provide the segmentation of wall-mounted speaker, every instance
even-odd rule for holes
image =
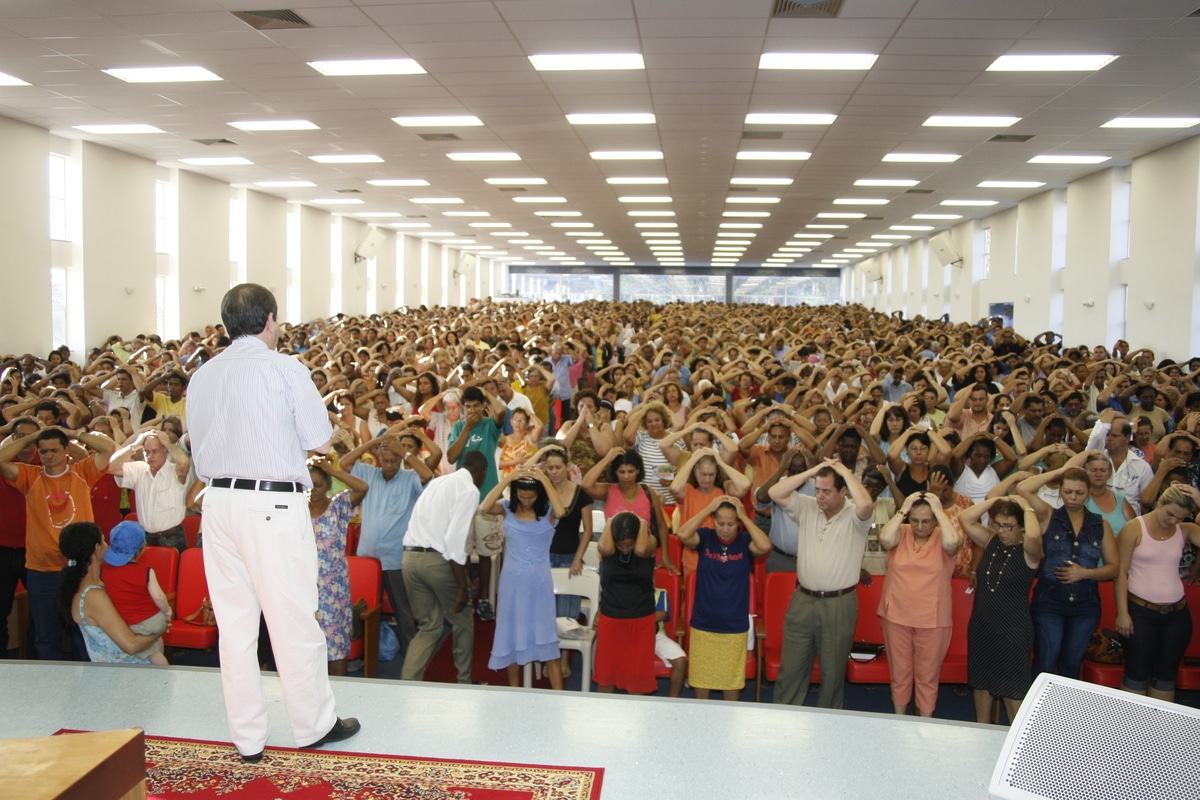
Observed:
[[[930,237],[928,245],[930,250],[941,266],[952,264],[961,266],[963,262],[963,257],[954,246],[949,234],[943,231]]]
[[[386,239],[386,234],[378,228],[370,227],[363,239],[355,249],[355,263],[374,257],[383,243]]]
[[[1030,688],[1010,729],[992,777],[988,792],[993,800],[1181,800],[1200,797],[1200,710],[1084,682],[1043,673]]]

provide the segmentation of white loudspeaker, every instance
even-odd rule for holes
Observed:
[[[386,239],[386,234],[381,230],[377,228],[371,227],[361,242],[360,242],[355,251],[355,262],[369,259],[376,255],[380,247]]]
[[[477,258],[473,253],[462,252],[459,256],[457,266],[454,272],[455,277],[471,272],[475,269]]]
[[[989,796],[995,800],[1178,800],[1200,797],[1200,710],[1075,680],[1043,673],[1034,681],[1010,729],[989,786]]]
[[[882,271],[880,265],[874,261],[865,266],[863,273],[868,283],[872,283],[882,281]]]
[[[950,264],[962,265],[963,259],[962,255],[956,250],[948,234],[944,231],[936,234],[929,239],[929,248],[942,267]]]

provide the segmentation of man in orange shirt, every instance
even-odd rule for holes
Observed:
[[[105,475],[110,455],[116,447],[114,441],[102,434],[81,430],[75,435],[78,442],[97,451],[93,457],[72,464],[68,458],[69,437],[62,429],[51,428],[12,439],[0,449],[0,475],[26,497],[26,581],[36,654],[40,659],[63,660],[61,619],[57,605],[57,591],[60,571],[67,564],[58,547],[59,532],[69,523],[94,520],[90,490]],[[16,458],[32,441],[42,462],[40,467],[17,462]],[[75,648],[78,657],[85,653],[80,641]],[[74,630],[72,640],[79,635]]]

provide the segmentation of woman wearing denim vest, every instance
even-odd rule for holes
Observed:
[[[1102,516],[1084,508],[1090,492],[1087,473],[1075,465],[1057,470],[1061,475],[1060,497],[1064,505],[1056,510],[1032,492],[1018,490],[1035,512],[1042,527],[1044,555],[1033,595],[1031,610],[1035,634],[1033,673],[1048,672],[1078,679],[1089,638],[1099,623],[1101,611],[1097,582],[1115,578],[1118,564],[1116,540],[1108,523]]]

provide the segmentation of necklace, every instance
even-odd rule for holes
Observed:
[[[1000,542],[998,548],[992,551],[984,576],[984,583],[990,593],[994,593],[1001,583],[1003,572],[1012,556],[1020,544],[1006,545]],[[995,580],[991,579],[993,567],[995,566],[998,550],[1003,550],[1005,553],[1004,561],[996,571]]]

